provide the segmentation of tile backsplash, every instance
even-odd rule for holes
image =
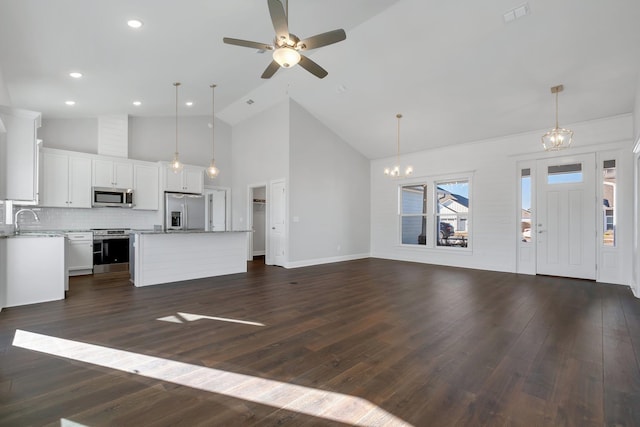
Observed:
[[[42,208],[37,212],[40,222],[36,222],[31,214],[21,214],[19,220],[21,230],[87,230],[93,228],[120,228],[143,229],[153,229],[155,224],[161,224],[160,214],[156,211],[142,211],[119,208],[102,208],[80,209],[56,208]],[[15,212],[20,207],[13,207]]]

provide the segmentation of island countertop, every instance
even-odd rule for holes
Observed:
[[[235,233],[243,233],[250,232],[253,230],[229,230],[219,231],[197,230],[162,230],[140,229],[141,230],[133,229],[135,230],[130,230],[130,234],[157,234],[162,235],[179,234],[212,234]]]

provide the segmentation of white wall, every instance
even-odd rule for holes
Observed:
[[[248,211],[247,201],[249,196],[248,191],[249,185],[262,184],[268,186],[269,181],[282,178],[289,181],[289,101],[284,101],[271,108],[260,113],[233,127],[232,134],[232,229],[237,230],[243,230],[247,228],[246,218]]]
[[[0,67],[0,105],[8,106],[12,105],[10,96],[5,82],[4,79],[2,67]]]
[[[74,151],[94,154],[98,154],[98,122],[97,118],[59,119],[49,119],[43,118],[42,122],[42,126],[38,131],[38,138],[43,140],[43,146],[46,147]]]
[[[634,218],[635,225],[633,239],[633,287],[635,295],[640,298],[640,77],[636,88],[636,95],[633,115],[634,117],[634,139],[635,143],[634,170],[635,174],[634,181]]]
[[[290,182],[289,186],[290,204],[290,253],[289,262],[292,266],[353,257],[368,256],[369,252],[370,206],[369,161],[297,103],[291,100],[290,115]]]
[[[534,132],[401,156],[401,164],[411,164],[415,171],[411,181],[420,181],[420,177],[454,177],[459,174],[472,173],[471,205],[472,209],[472,251],[464,251],[447,248],[434,249],[400,246],[398,242],[399,222],[397,209],[398,185],[403,182],[391,180],[382,173],[383,169],[395,162],[393,158],[375,160],[371,162],[371,256],[454,266],[512,272],[516,271],[517,222],[516,217],[516,161],[526,159],[532,159],[563,155],[565,153],[544,153],[541,148],[540,137],[546,130]],[[571,152],[593,152],[623,145],[630,154],[633,129],[631,114],[612,118],[567,125],[575,134]],[[619,224],[619,230],[631,230],[632,197],[629,182],[620,184],[624,192],[618,196],[625,223]],[[621,263],[626,285],[630,282],[632,244],[628,238],[620,247]],[[629,180],[628,172],[621,179]]]
[[[175,117],[139,117],[129,116],[129,158],[148,161],[170,161],[175,150]],[[97,154],[98,148],[98,118],[72,119],[45,119],[38,135],[46,147]],[[192,117],[179,117],[178,149],[181,161],[187,164],[208,167],[212,155],[212,134],[209,125],[211,118],[206,116],[196,116]],[[216,119],[215,132],[216,163],[221,170],[219,177],[214,180],[205,179],[205,185],[231,186],[231,174],[229,170],[231,163],[231,127],[225,123]]]

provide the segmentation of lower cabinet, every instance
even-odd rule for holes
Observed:
[[[93,266],[93,232],[74,232],[66,234],[67,240],[67,257],[66,262],[70,277],[71,276],[86,274],[92,274]]]

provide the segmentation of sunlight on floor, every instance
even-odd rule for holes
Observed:
[[[139,375],[205,391],[219,394],[334,421],[360,426],[411,426],[411,425],[362,398],[258,377],[230,372],[96,345],[39,334],[17,329],[13,342],[14,346]]]
[[[172,315],[155,319],[157,320],[169,322],[174,323],[182,323],[195,321],[204,319],[235,323],[256,326],[266,326],[261,323],[241,320],[228,318],[201,315],[186,313],[179,312],[175,315]]]
[[[73,421],[62,418],[60,421],[60,427],[88,427],[84,425],[77,423]]]

